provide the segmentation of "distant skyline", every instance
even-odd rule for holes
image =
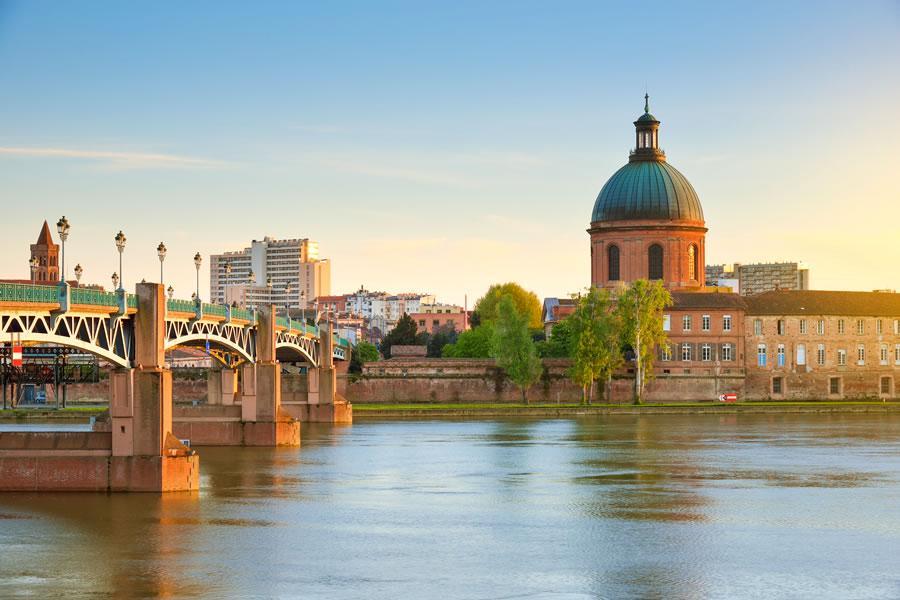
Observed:
[[[812,289],[900,289],[900,125],[893,114],[900,100],[900,3],[592,3],[321,3],[49,3],[0,1],[0,176],[3,202],[0,277],[27,279],[28,250],[45,218],[52,226],[62,214],[73,223],[65,254],[69,278],[76,262],[85,268],[84,280],[108,286],[119,261],[113,238],[120,228],[128,235],[124,273],[126,286],[158,278],[157,243],[167,244],[166,277],[181,298],[194,291],[193,253],[204,255],[200,294],[207,299],[209,254],[246,247],[252,239],[307,237],[320,243],[321,256],[332,260],[332,291],[337,294],[358,289],[433,292],[441,301],[473,304],[492,282],[517,281],[541,296],[562,296],[590,284],[588,229],[593,202],[607,178],[626,161],[646,89],[668,159],[694,184],[703,205],[707,227],[707,263],[801,261],[810,268]]]

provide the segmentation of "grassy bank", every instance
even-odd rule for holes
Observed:
[[[62,409],[0,409],[0,422],[10,422],[34,420],[65,420],[83,422],[87,421],[91,417],[102,413],[107,410],[107,406],[75,406]]]
[[[712,414],[767,413],[842,412],[900,412],[900,403],[886,403],[879,401],[843,401],[767,402],[762,401],[730,404],[705,402],[689,403],[660,403],[636,405],[626,404],[534,404],[486,403],[437,403],[353,404],[354,419],[379,418],[485,417],[504,416],[573,416],[599,414]]]

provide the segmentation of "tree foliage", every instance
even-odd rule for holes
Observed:
[[[431,358],[438,358],[442,356],[443,349],[446,345],[451,344],[457,341],[459,335],[453,325],[442,325],[431,334],[427,342],[427,356]]]
[[[568,358],[572,356],[572,347],[573,341],[571,324],[568,318],[555,324],[552,329],[550,337],[544,341],[537,344],[538,354],[544,358]]]
[[[536,352],[534,343],[529,332],[529,316],[517,310],[514,298],[510,295],[502,297],[497,307],[495,323],[494,342],[492,346],[493,354],[498,366],[504,370],[509,379],[519,387],[522,393],[523,402],[528,403],[527,390],[541,377],[543,366]]]
[[[351,353],[351,358],[349,367],[349,371],[355,373],[360,373],[362,370],[362,365],[365,363],[378,361],[380,357],[379,351],[375,345],[361,340],[353,349]]]
[[[528,329],[537,329],[541,328],[541,304],[536,294],[526,290],[516,283],[509,282],[502,284],[495,284],[490,287],[484,296],[477,301],[474,310],[477,314],[480,323],[484,323],[498,318],[498,308],[502,298],[507,295],[511,298],[518,313],[525,316]]]
[[[384,337],[381,344],[381,353],[387,358],[391,358],[391,347],[395,345],[415,345],[417,342],[417,327],[415,322],[408,314],[404,314],[398,321],[396,326],[389,332]]]
[[[623,342],[630,346],[635,355],[634,403],[641,403],[645,381],[651,377],[655,348],[667,344],[667,336],[663,328],[663,311],[672,304],[672,297],[659,281],[649,281],[640,279],[633,282],[617,299],[616,314],[621,326]]]
[[[449,343],[442,348],[442,356],[446,358],[490,358],[492,355],[492,346],[494,335],[494,327],[492,323],[485,323],[475,328],[464,332],[459,335],[455,343]]]
[[[608,291],[592,287],[586,294],[578,298],[576,310],[565,322],[569,324],[571,335],[570,343],[573,363],[569,370],[569,376],[583,389],[583,400],[590,404],[593,395],[594,383],[600,381],[602,391],[613,373],[623,362],[619,340],[619,321],[612,309]]]

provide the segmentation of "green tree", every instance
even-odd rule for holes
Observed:
[[[408,314],[404,314],[398,321],[396,326],[389,332],[384,337],[381,344],[381,353],[387,358],[391,358],[391,347],[395,345],[415,345],[417,342],[417,327],[415,322]]]
[[[492,346],[494,334],[494,327],[492,323],[485,323],[475,328],[464,332],[459,335],[455,343],[446,344],[442,349],[442,356],[448,358],[492,358]]]
[[[502,368],[506,374],[521,390],[523,402],[528,404],[527,391],[541,376],[544,367],[536,353],[535,345],[529,332],[528,316],[518,312],[512,296],[504,296],[498,304],[493,347],[493,354],[498,366]]]
[[[583,402],[591,403],[595,382],[601,382],[601,398],[607,382],[622,362],[622,357],[620,345],[618,320],[611,309],[611,301],[607,291],[592,287],[586,294],[578,298],[578,303],[575,311],[565,322],[570,323],[573,364],[569,370],[570,377],[582,387]]]
[[[355,373],[360,373],[364,363],[379,361],[380,357],[379,351],[375,345],[361,340],[353,349],[351,353],[351,358],[349,367],[349,371]]]
[[[518,312],[526,317],[527,326],[532,329],[541,329],[541,305],[537,295],[526,290],[516,283],[509,282],[502,284],[495,284],[490,287],[484,296],[477,301],[474,309],[481,323],[497,319],[498,305],[504,296],[510,296]]]
[[[552,328],[550,338],[537,344],[539,356],[546,358],[567,358],[572,356],[572,348],[573,340],[571,323],[568,318],[555,324]]]
[[[641,279],[635,281],[618,297],[616,311],[622,330],[622,340],[632,348],[635,357],[634,404],[641,404],[645,381],[653,376],[652,368],[655,348],[667,343],[667,336],[663,328],[663,312],[665,308],[672,305],[672,297],[659,281],[649,281]]]
[[[453,325],[442,325],[432,333],[427,344],[427,357],[437,358],[442,356],[443,348],[447,345],[456,342],[459,335]]]

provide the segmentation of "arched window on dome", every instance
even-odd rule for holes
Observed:
[[[698,266],[698,254],[696,245],[692,244],[688,246],[688,258],[689,280],[693,281],[697,280]]]
[[[663,279],[663,248],[658,244],[652,244],[648,250],[648,278],[651,280],[659,280]]]
[[[617,245],[610,245],[607,251],[608,257],[608,281],[616,281],[620,280],[620,251]]]

